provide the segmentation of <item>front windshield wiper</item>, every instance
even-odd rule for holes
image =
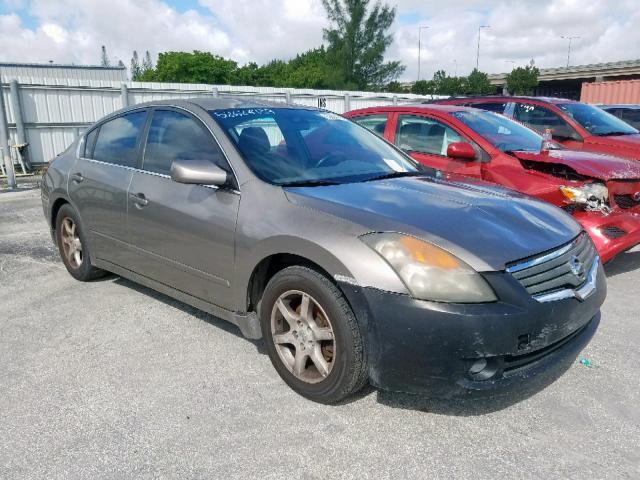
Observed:
[[[610,131],[612,132],[597,133],[593,135],[598,136],[614,136],[629,135],[633,135],[638,133],[640,132],[628,131]]]
[[[280,186],[285,187],[307,187],[322,186],[339,185],[341,182],[323,180],[317,179],[316,180],[310,179],[305,180],[300,180],[288,182],[280,184]]]
[[[373,181],[394,178],[406,177],[415,176],[424,176],[429,174],[425,171],[393,171],[395,172],[390,172],[380,175],[364,179],[363,182]]]

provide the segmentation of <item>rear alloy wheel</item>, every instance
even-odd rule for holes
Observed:
[[[61,223],[61,232],[60,236],[62,243],[63,254],[71,268],[78,269],[82,264],[82,245],[76,225],[72,218],[66,216]]]
[[[88,243],[77,213],[75,209],[69,204],[65,204],[59,210],[56,217],[56,225],[55,230],[56,240],[62,260],[66,268],[71,275],[78,280],[83,281],[88,281],[100,277],[106,273],[104,271],[92,266]]]
[[[307,267],[293,266],[276,273],[266,286],[260,305],[260,316],[263,334],[271,361],[278,373],[291,388],[309,399],[323,403],[335,403],[359,390],[367,381],[364,341],[357,321],[348,303],[340,290],[323,275]]]

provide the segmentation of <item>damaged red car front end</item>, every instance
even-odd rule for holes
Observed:
[[[530,173],[541,173],[552,178],[546,178],[548,188],[535,187],[537,182],[531,182],[527,185],[522,185],[521,191],[538,196],[559,206],[570,213],[580,222],[591,237],[603,262],[607,262],[620,253],[640,244],[640,165],[634,162],[610,156],[567,150],[552,150],[547,152],[534,153],[528,152],[513,152],[513,154]],[[493,175],[492,181],[501,180]]]

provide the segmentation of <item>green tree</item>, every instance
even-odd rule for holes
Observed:
[[[512,70],[506,77],[506,85],[509,92],[514,95],[531,95],[533,94],[538,83],[539,69],[532,64],[525,67],[518,67]]]
[[[384,90],[387,92],[394,93],[408,93],[409,90],[400,83],[401,82],[396,81],[392,81],[387,84],[387,85]]]
[[[133,53],[130,64],[130,74],[131,80],[138,80],[142,72],[141,66],[140,65],[137,51],[134,50]]]
[[[108,67],[110,66],[110,62],[109,57],[107,53],[106,47],[103,44],[101,47],[101,60],[100,65],[103,67]]]
[[[154,67],[151,57],[150,53],[148,50],[145,52],[145,56],[142,63],[142,72],[149,70],[152,70]]]
[[[466,79],[466,87],[465,91],[460,93],[484,95],[495,93],[496,89],[490,82],[486,73],[482,72],[475,68]]]
[[[230,83],[232,75],[237,68],[236,62],[212,54],[208,52],[195,51],[191,53],[185,52],[168,52],[160,53],[157,64],[155,68],[144,70],[140,76],[140,80],[145,81],[188,83],[226,84]]]
[[[423,80],[418,80],[412,85],[411,89],[411,93],[422,95],[428,95],[434,93],[434,85],[433,81]]]
[[[370,0],[322,0],[331,26],[324,30],[324,37],[328,43],[328,57],[333,77],[330,81],[345,88],[358,88],[379,87],[398,77],[405,69],[399,61],[384,62],[384,53],[392,42],[392,35],[387,32],[394,21],[396,9],[382,4],[380,0],[370,6]]]

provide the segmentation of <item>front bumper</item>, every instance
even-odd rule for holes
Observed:
[[[590,340],[598,326],[600,318],[599,309],[606,295],[606,282],[601,264],[598,268],[596,291],[583,301],[573,298],[544,303],[536,302],[510,274],[500,272],[484,275],[502,301],[485,304],[447,304],[416,300],[408,296],[345,284],[341,285],[367,335],[368,355],[371,383],[377,387],[390,390],[427,394],[436,397],[448,397],[471,390],[495,390],[525,382],[533,377],[561,369],[574,360],[578,353]]]
[[[608,215],[604,215],[592,212],[575,212],[573,215],[588,233],[593,241],[603,264],[612,259],[617,255],[632,248],[640,243],[640,214],[634,212],[621,210],[616,210]]]

